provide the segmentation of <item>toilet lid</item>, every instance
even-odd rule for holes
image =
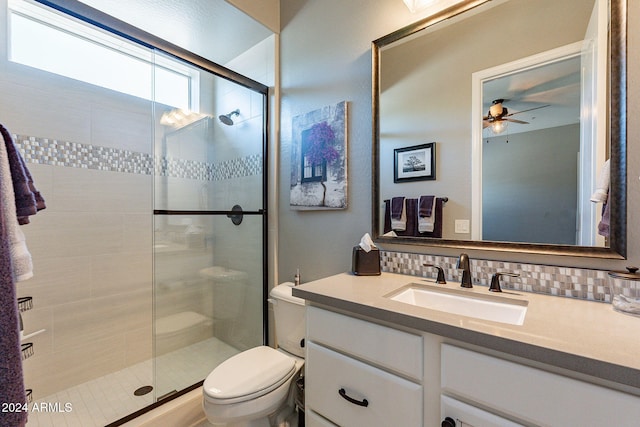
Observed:
[[[268,346],[261,346],[247,350],[228,359],[213,370],[206,379],[203,386],[204,391],[209,398],[217,400],[224,399],[226,403],[234,403],[263,395],[278,387],[290,377],[295,371],[295,360]]]

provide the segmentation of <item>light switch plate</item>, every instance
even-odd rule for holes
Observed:
[[[470,225],[470,221],[468,220],[455,220],[455,233],[461,233],[459,234],[469,233]]]

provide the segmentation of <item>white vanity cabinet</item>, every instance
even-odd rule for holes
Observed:
[[[305,406],[306,422],[309,427],[344,427],[429,426],[438,425],[448,416],[456,427],[514,427],[524,425],[551,426],[640,426],[640,397],[576,378],[569,372],[561,376],[556,369],[513,357],[500,353],[485,354],[481,348],[473,352],[462,343],[419,331],[402,330],[312,306],[307,306],[307,348],[305,370]]]
[[[454,427],[524,426],[640,426],[640,361],[639,318],[615,312],[609,305],[524,292],[528,306],[524,325],[503,324],[405,304],[389,298],[410,283],[415,283],[416,277],[384,272],[380,276],[362,277],[346,273],[307,283],[293,289],[294,295],[306,299],[308,348],[305,369],[305,414],[311,427],[344,426],[388,427],[421,425],[425,427],[440,426],[446,417],[451,417]],[[368,400],[367,408],[352,404],[340,394],[340,390],[355,401]],[[482,296],[487,289],[462,290]],[[457,290],[456,284],[442,286]],[[366,420],[362,414],[376,414]],[[382,407],[381,412],[366,411]]]
[[[401,426],[410,427],[423,425],[423,396],[422,381],[423,373],[422,336],[372,323],[315,307],[307,307],[307,326],[305,376],[305,411],[307,424],[311,426],[327,426],[336,425],[344,427],[377,426]]]

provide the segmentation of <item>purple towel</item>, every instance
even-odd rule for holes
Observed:
[[[26,399],[22,367],[22,357],[20,345],[19,326],[19,319],[15,285],[10,252],[7,225],[4,216],[0,214],[0,386],[0,403],[15,404],[16,407],[23,407],[26,403]],[[13,411],[0,411],[0,426],[24,426],[27,419],[27,412]]]
[[[420,196],[418,204],[419,214],[420,217],[431,217],[432,213],[433,204],[435,196],[431,195],[429,196]]]
[[[393,197],[391,201],[391,219],[398,220],[400,220],[402,216],[402,212],[404,208],[404,201],[405,197]]]
[[[32,177],[10,133],[4,126],[0,124],[0,130],[6,146],[14,189],[18,221],[21,225],[29,223],[29,216],[34,215],[40,210],[45,209],[45,202],[39,191],[35,187]]]

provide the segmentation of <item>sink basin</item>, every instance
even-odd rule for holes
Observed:
[[[469,294],[465,291],[418,284],[410,284],[387,296],[391,300],[444,312],[513,325],[523,325],[526,313],[528,301],[515,300],[493,295]]]

